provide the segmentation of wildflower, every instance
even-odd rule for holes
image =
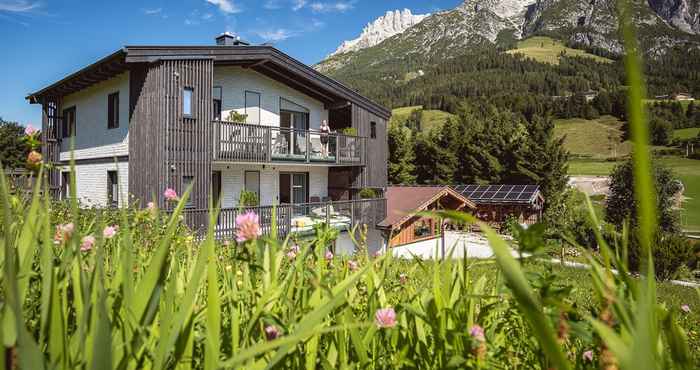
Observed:
[[[119,227],[116,225],[111,225],[113,226],[108,226],[104,228],[103,232],[103,236],[105,239],[109,239],[113,238],[116,234],[118,230]]]
[[[407,284],[408,280],[408,276],[404,273],[401,273],[399,276],[399,280],[400,284],[404,285]]]
[[[359,268],[359,263],[353,260],[349,260],[347,264],[348,264],[348,268],[352,271],[357,271]]]
[[[178,196],[175,190],[171,188],[167,188],[164,192],[164,194],[163,194],[168,201],[177,201],[178,197]]]
[[[688,304],[685,304],[681,305],[681,310],[686,313],[689,313],[691,310],[689,305]]]
[[[229,241],[228,239],[224,241],[223,244],[224,246],[229,247],[231,244],[230,239]]]
[[[477,325],[473,325],[469,330],[469,332],[470,336],[476,340],[476,341],[483,342],[485,341],[485,337],[483,328],[481,326]]]
[[[155,210],[156,208],[155,203],[153,202],[148,202],[147,205],[147,209],[151,211]]]
[[[381,257],[382,254],[380,250],[375,251],[372,255],[372,257],[376,259],[377,258]]]
[[[326,252],[324,257],[327,262],[331,262],[332,261],[334,257],[333,253],[330,250],[326,251]]]
[[[240,243],[250,240],[254,240],[258,238],[262,233],[259,223],[259,218],[256,213],[251,211],[244,214],[238,215],[236,218],[236,241]]]
[[[89,251],[92,249],[95,243],[95,239],[93,235],[89,235],[82,238],[81,243],[80,250],[84,252]]]
[[[376,325],[380,328],[393,328],[396,324],[396,316],[395,312],[393,308],[389,307],[384,309],[378,309],[375,314],[375,321]]]
[[[42,160],[42,155],[36,151],[31,151],[28,156],[27,159],[28,164],[33,165],[31,166],[38,165]]]
[[[232,265],[226,265],[225,269],[228,273],[229,272],[232,270]]]
[[[38,130],[35,128],[30,124],[28,124],[24,131],[25,135],[30,136],[32,136],[37,133]]]
[[[269,341],[271,341],[278,338],[280,335],[279,329],[275,326],[273,325],[269,325],[264,329],[266,338]]]
[[[583,360],[588,362],[592,362],[593,360],[593,351],[591,350],[587,350],[589,351],[585,351],[582,355]]]
[[[289,260],[294,260],[296,258],[297,254],[292,250],[289,250],[286,255]]]
[[[69,240],[74,230],[74,223],[69,223],[67,224],[61,224],[56,226],[56,231],[54,237],[54,244],[59,244],[65,242]]]

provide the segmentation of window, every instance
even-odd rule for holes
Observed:
[[[194,182],[194,177],[192,176],[183,176],[182,183],[183,183],[183,187],[182,192],[183,194],[191,187]],[[187,201],[186,206],[187,207],[193,207],[194,205],[192,198],[193,198],[193,193],[190,193],[190,195]]]
[[[76,108],[74,107],[63,110],[63,116],[62,133],[61,137],[66,138],[75,136],[76,132]]]
[[[108,95],[108,129],[113,129],[119,127],[119,91]]]
[[[376,122],[371,122],[370,125],[370,136],[372,139],[376,139],[377,135],[377,131],[376,126],[377,126]]]
[[[245,105],[246,123],[251,124],[260,124],[261,117],[260,116],[261,101],[261,97],[260,93],[247,91],[245,93]]]
[[[117,171],[107,171],[107,205],[110,207],[118,207],[118,195],[119,191],[118,182],[118,176]]]
[[[70,172],[61,172],[61,199],[65,200],[69,198],[70,194]]]
[[[193,108],[192,106],[193,102],[193,97],[194,89],[189,87],[185,87],[183,90],[183,115],[187,117],[191,117],[192,116]]]
[[[245,171],[244,178],[245,176],[245,189],[246,191],[255,193],[260,200],[260,171]]]
[[[212,93],[213,101],[214,119],[217,120],[221,120],[222,106],[222,88],[220,87],[214,87]]]

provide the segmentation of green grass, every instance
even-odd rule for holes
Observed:
[[[686,201],[683,206],[681,214],[681,221],[684,229],[695,232],[700,232],[700,160],[696,160],[678,157],[669,157],[660,158],[659,162],[671,169],[674,173],[684,184]],[[609,175],[617,163],[615,162],[600,160],[573,160],[569,162],[569,173],[572,175],[588,175],[605,176]]]
[[[697,137],[700,133],[700,128],[694,127],[696,128],[690,128],[680,129],[674,130],[674,138],[683,140],[684,139],[688,139]]]
[[[555,120],[555,135],[558,137],[565,137],[564,145],[567,150],[575,156],[588,157],[596,159],[600,159],[625,156],[629,154],[631,149],[631,143],[627,141],[622,141],[623,134],[622,127],[624,122],[612,116],[603,116],[597,119],[589,120],[580,118],[564,119]]]
[[[449,118],[456,118],[456,116],[448,112],[437,110],[422,110],[421,117],[421,127],[422,131],[428,131],[436,127],[443,125]],[[414,111],[422,109],[422,106],[411,106],[407,107],[402,107],[393,109],[392,114],[392,121],[397,122],[404,122],[409,119],[409,118]]]
[[[659,102],[679,102],[686,111],[688,109],[686,108],[690,105],[691,101],[687,100],[679,101],[668,99],[644,99],[643,103],[648,104],[653,104]]]
[[[599,62],[611,64],[612,60],[588,53],[584,51],[567,47],[560,41],[547,37],[537,36],[518,42],[516,49],[506,51],[511,54],[522,54],[527,57],[543,63],[558,65],[562,52],[569,56],[576,56],[592,58]]]

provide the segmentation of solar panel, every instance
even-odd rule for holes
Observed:
[[[477,203],[521,203],[530,201],[535,194],[539,191],[539,185],[518,185],[502,184],[480,185],[471,184],[455,186],[452,188],[467,198]]]

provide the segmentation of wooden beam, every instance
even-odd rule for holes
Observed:
[[[310,95],[314,95],[318,98],[325,103],[329,103],[337,100],[330,96],[325,93],[320,91],[315,88],[302,83],[298,80],[292,79],[287,75],[283,73],[268,67],[267,65],[261,65],[255,68],[255,70],[261,73],[266,74],[274,79],[278,80],[286,84],[291,87],[304,92]]]
[[[242,67],[247,68],[253,68],[264,65],[266,63],[270,60],[268,59],[263,59],[259,61],[249,65],[245,65]]]
[[[342,108],[350,107],[351,105],[351,103],[349,101],[345,100],[331,104],[326,105],[325,108],[329,110],[344,109]]]

